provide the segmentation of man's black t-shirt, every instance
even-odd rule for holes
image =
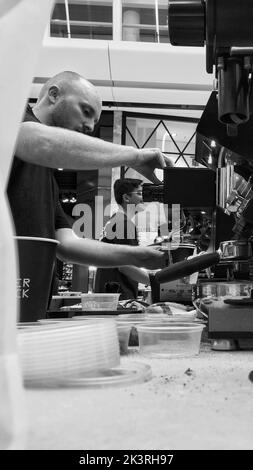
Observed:
[[[17,236],[28,236],[48,238],[55,238],[55,230],[62,228],[69,228],[70,226],[59,200],[57,183],[56,183],[52,169],[34,164],[28,163],[15,156],[11,170],[7,191],[8,196],[16,230]],[[30,121],[39,122],[33,113],[29,105],[22,121]]]
[[[95,292],[110,292],[110,285],[115,283],[119,285],[120,300],[132,299],[136,299],[138,294],[138,283],[125,275],[117,268],[99,268],[97,270],[95,282]],[[137,233],[135,225],[123,212],[119,211],[111,217],[111,218],[107,223],[104,229],[103,237],[100,241],[107,243],[129,245],[134,246],[138,246],[138,242]],[[117,229],[119,229],[119,233],[117,233]]]

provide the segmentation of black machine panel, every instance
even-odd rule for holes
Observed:
[[[164,202],[168,204],[179,204],[183,207],[193,208],[196,207],[215,207],[216,189],[216,175],[214,171],[203,168],[167,168],[164,171]]]
[[[218,119],[218,105],[217,94],[216,92],[212,92],[197,127],[196,148],[196,161],[203,163],[203,155],[208,154],[209,150],[207,145],[208,141],[214,140],[217,143],[216,158],[218,158],[218,152],[221,147],[225,147],[231,154],[232,159],[234,159],[244,171],[245,176],[253,172],[253,115],[251,115],[249,120],[242,125],[238,125],[238,133],[236,138],[227,135],[226,128]],[[214,156],[215,159],[215,150],[213,150]]]

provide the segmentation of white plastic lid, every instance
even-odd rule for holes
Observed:
[[[152,378],[152,371],[150,366],[146,364],[132,362],[128,365],[122,365],[109,369],[97,371],[94,373],[81,378],[73,379],[68,379],[60,381],[58,379],[52,386],[69,387],[82,387],[86,388],[116,386],[120,386],[131,385],[141,383],[148,381]]]

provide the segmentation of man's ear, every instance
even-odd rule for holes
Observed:
[[[122,195],[123,204],[124,203],[129,203],[129,195],[125,193]]]
[[[48,96],[49,100],[51,103],[55,103],[60,93],[58,86],[54,85],[53,85],[49,88],[48,92]]]

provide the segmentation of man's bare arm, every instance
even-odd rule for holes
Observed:
[[[132,147],[115,144],[93,137],[70,130],[28,121],[21,124],[20,131],[17,139],[15,154],[21,159],[27,162],[51,168],[61,168],[77,170],[84,170],[97,169],[107,167],[115,167],[123,165],[127,165],[135,169],[152,182],[159,182],[154,173],[155,168],[163,168],[170,163],[163,155],[159,149],[139,149]]]
[[[65,228],[67,229],[60,229],[56,231],[56,239],[61,242],[57,249],[57,256],[62,260],[76,264],[87,265],[91,265],[99,267],[110,267],[130,265],[141,267],[145,267],[148,269],[159,269],[164,263],[164,253],[155,247],[151,248],[147,247],[136,247],[125,245],[118,245],[105,243],[94,240],[80,238],[76,236],[72,229]]]

